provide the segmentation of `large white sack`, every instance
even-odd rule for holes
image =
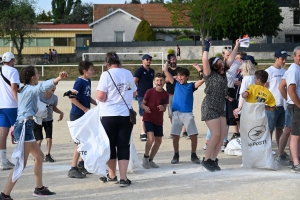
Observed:
[[[106,164],[110,157],[110,147],[109,140],[106,133],[104,128],[100,120],[100,105],[90,110],[81,117],[74,121],[67,121],[70,132],[72,138],[75,142],[80,143],[77,150],[80,154],[84,161],[84,166],[88,172],[98,175],[102,175],[106,176]]]
[[[244,102],[242,109],[240,124],[240,129],[242,148],[242,159],[244,168],[263,168],[277,170],[278,168],[273,157],[272,150],[272,143],[270,134],[268,126],[268,122],[267,117],[265,113],[265,103],[252,103]]]
[[[242,156],[242,155],[241,138],[239,137],[237,138],[235,138],[231,140],[230,141],[227,145],[224,151],[225,154],[229,155]]]

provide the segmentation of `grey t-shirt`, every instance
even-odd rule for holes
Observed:
[[[40,101],[46,104],[47,104],[47,118],[45,118],[44,117],[43,122],[48,121],[52,121],[53,119],[53,105],[57,106],[58,102],[58,98],[57,96],[53,94],[49,99],[45,99],[44,95],[43,93],[39,95]]]

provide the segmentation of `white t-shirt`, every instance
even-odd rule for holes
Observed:
[[[239,68],[241,67],[242,63],[236,60],[235,60],[232,65],[231,65],[229,69],[226,73],[228,84],[228,88],[234,88],[234,79],[236,78],[237,74]]]
[[[239,95],[240,93],[239,101],[241,101],[242,97],[243,99],[242,95],[247,89],[249,85],[254,84],[255,84],[254,77],[254,75],[249,75],[251,76],[247,76],[243,77],[243,79],[241,85]]]
[[[0,74],[0,89],[1,99],[0,108],[17,108],[18,106],[18,105],[12,94],[11,87],[12,86],[8,85],[2,77]],[[15,68],[5,65],[1,67],[3,76],[10,81],[10,83],[20,84],[19,75],[18,71]]]
[[[283,68],[278,69],[273,66],[271,66],[264,71],[267,71],[268,73],[268,78],[267,82],[269,83],[269,90],[273,95],[276,101],[276,106],[283,106],[284,104],[284,99],[280,93],[280,92],[278,88],[284,74],[286,70]]]
[[[129,116],[129,111],[124,102],[122,98],[116,88],[108,72],[104,72],[101,76],[97,88],[97,90],[107,93],[107,98],[105,102],[100,102],[101,106],[101,116]],[[134,82],[133,77],[130,71],[126,69],[120,68],[110,68],[109,71],[118,88],[127,104],[129,108],[132,108],[131,103],[133,99],[133,94],[137,89],[137,88]]]
[[[288,69],[286,73],[286,79],[287,87],[288,89],[289,85],[294,84],[296,85],[296,93],[299,99],[300,97],[300,66],[294,63],[288,68]],[[287,103],[290,104],[294,104],[294,103],[291,99],[288,93],[287,95]]]

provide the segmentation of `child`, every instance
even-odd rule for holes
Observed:
[[[47,52],[45,52],[44,55],[44,64],[48,64],[49,62],[49,56]]]
[[[193,92],[200,86],[204,83],[203,79],[196,82],[190,83],[187,82],[189,78],[189,70],[185,68],[182,68],[178,70],[177,80],[174,79],[172,75],[168,71],[168,62],[166,62],[164,66],[164,72],[168,81],[173,84],[174,88],[174,93],[172,109],[173,113],[171,133],[173,140],[174,156],[171,162],[173,164],[179,163],[179,145],[180,133],[183,125],[185,126],[188,134],[191,140],[192,149],[191,156],[191,161],[197,164],[200,164],[200,160],[196,154],[197,142],[197,137],[198,133],[197,128],[195,124],[194,117],[192,113],[193,107]],[[193,64],[193,67],[201,74],[201,70],[198,64]]]
[[[17,121],[14,127],[14,133],[15,141],[19,141],[17,148],[23,146],[23,156],[18,160],[14,169],[10,173],[5,188],[1,194],[1,199],[11,200],[10,194],[16,182],[21,175],[20,171],[21,172],[26,166],[29,153],[33,155],[35,160],[34,167],[34,171],[36,183],[36,187],[34,191],[33,196],[46,196],[55,195],[55,193],[50,191],[48,188],[43,185],[42,178],[42,168],[44,156],[36,141],[34,137],[33,131],[33,127],[34,123],[33,118],[37,111],[37,105],[38,95],[58,84],[59,81],[69,76],[66,72],[60,72],[58,77],[44,82],[38,85],[39,75],[37,69],[33,66],[29,66],[22,69],[20,75],[20,81],[25,85],[19,89],[18,98],[18,110]],[[21,163],[22,157],[24,158],[24,163]],[[22,137],[24,140],[24,144],[20,144],[22,143]],[[14,182],[12,181],[14,176]]]
[[[57,108],[58,98],[54,93],[56,86],[54,86],[48,90],[43,94],[40,94],[39,97],[40,101],[46,104],[47,104],[47,118],[43,119],[42,125],[40,125],[36,123],[34,123],[34,135],[37,142],[40,148],[43,139],[43,135],[42,131],[43,127],[46,134],[47,146],[47,152],[44,161],[49,162],[55,162],[55,160],[51,157],[50,152],[52,146],[52,142],[53,122],[53,111],[59,114],[60,114],[59,120],[57,121],[61,121],[63,119],[64,113],[60,110]]]
[[[81,76],[77,78],[74,84],[72,91],[73,94],[76,94],[76,98],[70,98],[70,99],[72,103],[72,107],[70,113],[70,121],[74,121],[84,115],[90,108],[90,103],[97,105],[95,100],[91,97],[91,82],[90,78],[94,75],[94,70],[93,63],[86,61],[81,61],[78,66],[78,70]],[[81,159],[78,164],[77,166],[77,163],[79,158],[79,154],[77,151],[77,144],[76,146],[73,153],[72,166],[67,175],[71,178],[84,178],[88,172],[85,170],[84,165],[84,161],[80,158]]]
[[[169,95],[163,88],[165,84],[165,75],[161,73],[157,73],[154,78],[154,84],[156,87],[146,91],[142,104],[142,108],[144,109],[143,119],[145,126],[147,137],[147,141],[145,145],[145,152],[142,165],[146,169],[153,168],[157,168],[159,167],[153,160],[160,146],[162,141],[163,131],[163,114],[166,110],[166,107],[169,101]],[[150,149],[151,150],[150,157],[149,155]]]

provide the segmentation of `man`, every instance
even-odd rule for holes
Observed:
[[[272,93],[275,98],[276,102],[276,106],[277,108],[272,112],[267,110],[266,112],[268,120],[268,124],[271,136],[271,139],[274,130],[275,128],[277,145],[279,148],[279,139],[283,132],[283,130],[285,122],[285,118],[284,99],[280,92],[278,88],[283,76],[286,71],[283,67],[285,64],[287,57],[289,56],[285,50],[281,49],[280,50],[276,50],[274,55],[275,57],[275,63],[264,71],[268,71],[268,80],[266,84],[265,83],[265,87],[268,87],[270,92]]]
[[[19,76],[18,71],[14,68],[15,60],[14,54],[10,52],[4,53],[2,58],[3,66],[1,67],[0,86],[0,93],[2,96],[0,106],[0,156],[1,160],[0,165],[0,169],[5,170],[13,169],[14,165],[7,159],[6,150],[6,142],[10,127],[14,125],[16,121],[17,115],[17,100],[18,102],[17,96],[18,84],[20,84]]]
[[[177,60],[178,58],[181,62],[181,58],[180,54],[181,54],[180,48],[177,44]]]
[[[151,55],[146,54],[142,56],[142,66],[137,69],[134,74],[134,80],[137,86],[137,90],[138,94],[137,96],[139,107],[139,113],[141,117],[141,129],[140,140],[143,141],[147,141],[147,136],[145,132],[145,128],[143,120],[144,109],[142,108],[142,104],[144,96],[147,90],[153,88],[153,81],[155,73],[155,71],[151,68],[150,67],[152,59]]]
[[[292,170],[291,171],[296,173],[300,173],[300,167],[298,155],[298,151],[300,138],[300,87],[300,46],[299,46],[294,49],[293,54],[294,63],[290,66],[286,73],[286,80],[288,93],[287,97],[288,109],[291,115],[292,126],[291,124],[292,132],[290,138],[290,148],[293,164]]]

